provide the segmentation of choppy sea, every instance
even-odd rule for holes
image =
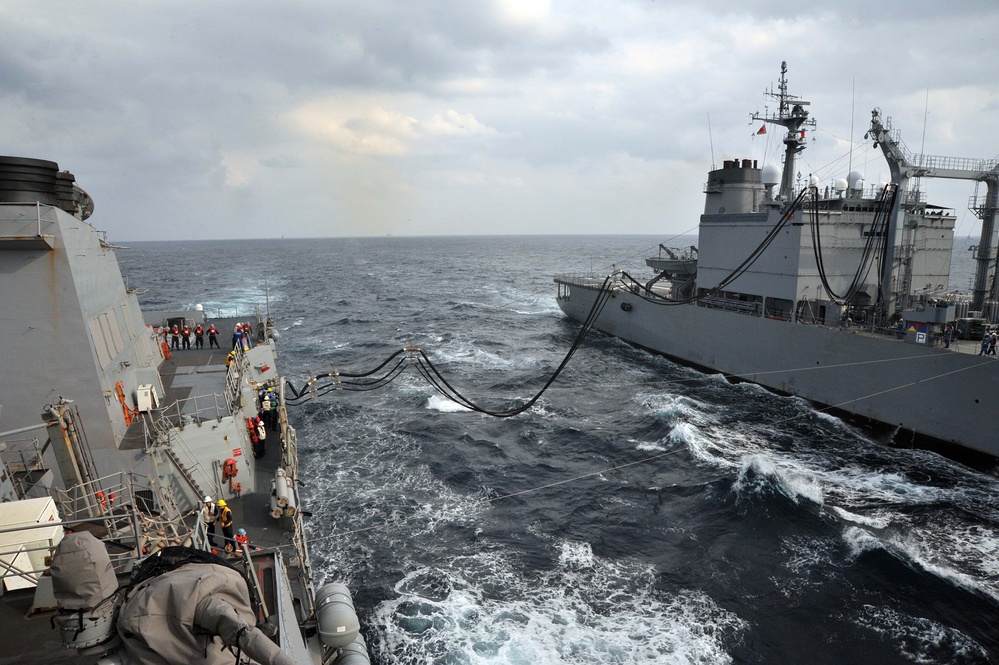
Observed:
[[[295,408],[312,554],[321,581],[342,580],[351,586],[373,658],[380,664],[709,663],[999,663],[999,480],[993,469],[972,469],[932,452],[894,447],[866,430],[816,411],[809,403],[695,371],[594,332],[534,408],[515,418],[493,419],[445,401],[413,370],[376,392],[336,392]],[[619,266],[644,275],[644,256],[654,254],[658,236],[310,239],[138,243],[117,253],[125,276],[147,309],[202,306],[211,314],[234,315],[267,306],[281,331],[279,366],[296,386],[317,372],[365,372],[405,345],[418,345],[459,391],[487,408],[506,409],[532,397],[564,357],[579,328],[556,308],[555,272],[604,274]],[[955,287],[965,289],[971,269],[964,246],[955,246]]]

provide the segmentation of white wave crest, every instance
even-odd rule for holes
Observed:
[[[682,591],[664,599],[654,590],[654,570],[641,565],[600,560],[586,543],[556,543],[559,566],[551,571],[525,577],[522,566],[493,550],[462,559],[447,571],[422,568],[410,573],[396,586],[397,597],[380,603],[375,611],[376,638],[387,652],[403,662],[455,662],[476,664],[539,663],[577,663],[582,665],[612,662],[643,664],[732,663],[724,645],[748,629],[745,623],[698,591]]]
[[[467,411],[471,411],[468,408],[444,397],[436,393],[429,396],[427,403],[427,409],[448,413]]]
[[[760,492],[759,478],[768,479],[783,494],[796,503],[805,500],[820,506],[824,505],[824,498],[822,486],[817,477],[804,468],[793,465],[787,460],[778,460],[762,455],[754,455],[746,458],[733,488],[738,494],[742,495],[748,492]]]
[[[847,521],[877,529],[886,529],[892,522],[889,516],[885,515],[862,515],[851,512],[839,506],[831,506],[831,510],[841,519]]]
[[[899,652],[912,662],[929,664],[943,662],[940,658],[946,658],[948,662],[976,662],[989,656],[988,652],[971,638],[957,630],[927,618],[910,616],[890,607],[867,605],[854,621],[857,625],[872,630],[895,645]]]

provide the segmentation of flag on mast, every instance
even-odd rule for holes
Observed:
[[[766,126],[767,125],[763,124],[756,133],[758,135],[766,134]]]

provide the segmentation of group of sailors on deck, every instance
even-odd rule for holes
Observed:
[[[168,328],[163,328],[164,342],[166,341],[166,337],[170,337],[170,345],[172,349],[177,350],[181,348],[189,350],[191,347],[191,339],[192,331],[194,336],[196,349],[203,349],[205,332],[208,332],[209,344],[209,348],[220,348],[217,338],[218,334],[218,330],[214,324],[210,325],[207,329],[201,324],[196,325],[193,329],[186,323],[182,326],[174,324]]]

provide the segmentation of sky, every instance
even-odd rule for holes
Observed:
[[[609,0],[169,0],[9,0],[0,7],[0,154],[55,160],[96,200],[92,223],[113,242],[169,239],[507,234],[695,234],[708,170],[733,157],[780,164],[779,132],[760,135],[752,115],[775,108],[764,93],[775,87],[785,60],[790,92],[808,101],[817,126],[797,166],[826,185],[858,169],[870,185],[888,180],[881,153],[863,138],[874,107],[880,108],[912,153],[988,159],[999,156],[999,1],[841,0],[837,2]],[[981,224],[966,208],[976,183],[923,180],[930,201],[956,209],[959,235],[977,233]]]

